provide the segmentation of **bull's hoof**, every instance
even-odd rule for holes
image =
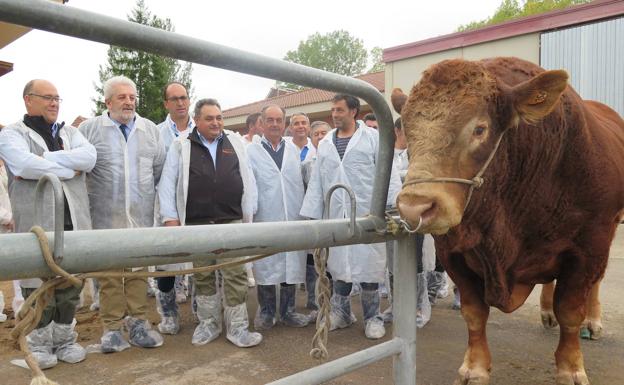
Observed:
[[[585,372],[584,371],[570,372],[562,372],[557,373],[556,380],[556,385],[590,385],[590,383]]]
[[[468,369],[464,367],[459,369],[459,376],[455,381],[453,385],[488,385],[490,381],[489,380],[489,373],[481,369]]]
[[[554,328],[558,326],[558,323],[555,316],[553,311],[552,310],[549,310],[545,311],[541,311],[541,320],[543,325],[545,329],[549,329]]]

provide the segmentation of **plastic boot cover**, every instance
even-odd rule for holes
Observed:
[[[353,282],[352,285],[352,289],[350,294],[351,296],[355,296],[359,295],[362,289],[360,284],[356,282]]]
[[[176,275],[178,276],[175,276],[175,285],[174,283],[175,299],[176,303],[184,303],[187,301],[186,288],[185,290],[184,276],[180,275]]]
[[[310,321],[309,316],[296,312],[295,308],[296,290],[296,285],[289,285],[287,286],[280,286],[280,319],[282,324],[291,327],[304,327],[308,325]]]
[[[424,327],[429,321],[431,317],[431,306],[428,295],[426,273],[417,273],[417,305],[416,324],[418,328]]]
[[[460,293],[457,287],[456,286],[453,288],[454,296],[454,300],[452,305],[452,309],[456,310],[460,310],[461,308],[461,300]]]
[[[431,271],[427,271],[427,284],[429,300],[432,305],[436,303],[436,299],[440,298],[444,298],[448,296],[448,283],[445,272]]]
[[[318,310],[318,306],[316,301],[315,292],[316,283],[318,275],[313,265],[306,265],[306,281],[307,301],[306,308],[312,310]]]
[[[378,290],[361,290],[361,299],[365,323],[365,334],[368,339],[377,339],[382,338],[385,334],[385,328],[383,324],[383,319],[380,313],[380,295]]]
[[[273,327],[276,322],[276,291],[274,285],[257,285],[258,303],[257,312],[254,321],[254,326],[256,330],[267,330]]]
[[[126,317],[126,324],[128,331],[130,344],[145,348],[160,347],[163,343],[163,337],[156,330],[152,330],[148,321],[131,317]]]
[[[221,310],[221,303],[219,295],[216,294],[211,296],[198,295],[194,298],[197,304],[197,314],[199,321],[199,325],[196,327],[192,337],[192,344],[197,345],[204,345],[216,339],[222,333]]]
[[[61,324],[53,323],[53,346],[58,360],[70,363],[76,363],[85,359],[86,355],[86,350],[80,345],[76,343],[78,335],[74,330],[73,324]]]
[[[390,304],[387,309],[383,311],[381,315],[384,322],[385,323],[389,323],[393,322],[393,315],[392,308],[392,304]]]
[[[262,340],[262,334],[248,331],[249,325],[246,303],[243,303],[232,307],[226,306],[224,312],[227,333],[226,338],[235,345],[239,347],[250,347],[258,345]]]
[[[158,291],[156,295],[158,312],[161,316],[161,321],[158,326],[159,331],[164,334],[177,334],[179,330],[179,318],[178,307],[176,301],[177,294],[174,289],[167,292]]]
[[[120,352],[129,348],[130,348],[130,344],[123,338],[121,331],[117,330],[109,330],[104,332],[103,336],[101,338],[101,349],[103,353],[107,353]]]
[[[41,369],[46,369],[54,367],[58,362],[57,357],[53,352],[53,323],[51,323],[46,326],[41,328],[35,329],[29,334],[27,335],[26,340],[33,356],[39,365]]]
[[[344,296],[334,293],[330,300],[331,309],[330,310],[330,331],[338,329],[345,328],[349,326],[356,321],[355,316],[351,312],[351,305],[349,296]]]

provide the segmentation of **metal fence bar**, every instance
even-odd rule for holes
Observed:
[[[401,352],[403,343],[400,339],[395,338],[390,340],[366,349],[312,368],[297,373],[292,375],[270,383],[266,385],[316,385],[338,377],[360,368]],[[398,385],[403,385],[402,383],[394,382]]]
[[[393,323],[394,337],[402,342],[401,353],[395,356],[393,364],[395,385],[416,385],[416,339],[417,283],[417,258],[415,237],[410,235],[399,238],[394,244],[394,278],[395,286],[393,292],[393,309],[394,319]]]
[[[351,235],[350,219],[314,221],[270,222],[263,223],[123,229],[80,231],[69,231],[64,234],[64,256],[61,267],[71,273],[163,264],[274,253],[281,251],[302,250],[349,244],[383,242],[389,237],[376,231],[375,223],[368,218],[358,218],[356,222],[355,237]],[[0,280],[51,276],[52,274],[43,261],[40,248],[35,235],[31,233],[0,234]],[[53,246],[53,233],[48,232],[49,246]]]
[[[58,4],[43,0],[0,0],[0,21],[11,23],[70,36],[157,54],[196,63],[234,71],[332,91],[348,93],[362,98],[371,106],[380,124],[380,146],[372,199],[371,212],[376,218],[378,227],[384,226],[383,217],[386,204],[393,153],[394,135],[391,111],[383,96],[370,84],[360,80],[224,46],[183,35]]]

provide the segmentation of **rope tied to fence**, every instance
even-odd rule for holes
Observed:
[[[326,273],[326,268],[329,252],[329,248],[316,248],[314,254],[314,266],[318,275],[317,282],[315,286],[315,294],[318,306],[319,307],[316,320],[316,331],[312,341],[312,348],[309,354],[313,358],[319,360],[326,360],[328,357],[327,343],[329,330],[331,326],[329,317],[330,309],[331,285],[330,281]]]
[[[33,375],[30,385],[57,385],[59,384],[47,378],[32,355],[25,337],[38,325],[47,304],[54,294],[54,290],[66,288],[72,285],[81,287],[87,278],[100,278],[161,277],[190,274],[201,272],[203,273],[236,266],[262,259],[272,255],[268,254],[259,255],[214,265],[182,270],[149,272],[145,271],[136,272],[122,271],[117,271],[82,273],[73,275],[62,269],[54,260],[45,231],[39,226],[33,226],[30,231],[35,234],[39,243],[43,258],[49,268],[58,276],[54,278],[43,279],[43,284],[27,297],[20,309],[15,315],[16,323],[10,335],[13,340],[17,340],[21,351],[25,354],[25,360]]]

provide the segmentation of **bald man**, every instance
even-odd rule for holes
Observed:
[[[91,171],[96,161],[96,150],[76,128],[57,122],[61,99],[55,86],[49,81],[37,79],[27,83],[23,92],[23,99],[27,112],[21,120],[0,130],[0,156],[4,159],[8,176],[8,188],[16,232],[28,232],[35,223],[34,210],[35,190],[39,179],[48,172],[60,178],[65,197],[64,212],[64,227],[66,231],[91,229],[88,197],[85,181],[85,173]],[[83,361],[86,351],[76,343],[77,335],[72,325],[81,287],[71,287],[63,289],[57,289],[44,311],[38,326],[26,337],[30,349],[41,368],[49,368],[56,365],[57,360],[73,363]],[[49,186],[43,197],[43,209],[39,224],[47,231],[54,231],[53,197]],[[22,295],[26,298],[43,283],[39,278],[20,280]]]

